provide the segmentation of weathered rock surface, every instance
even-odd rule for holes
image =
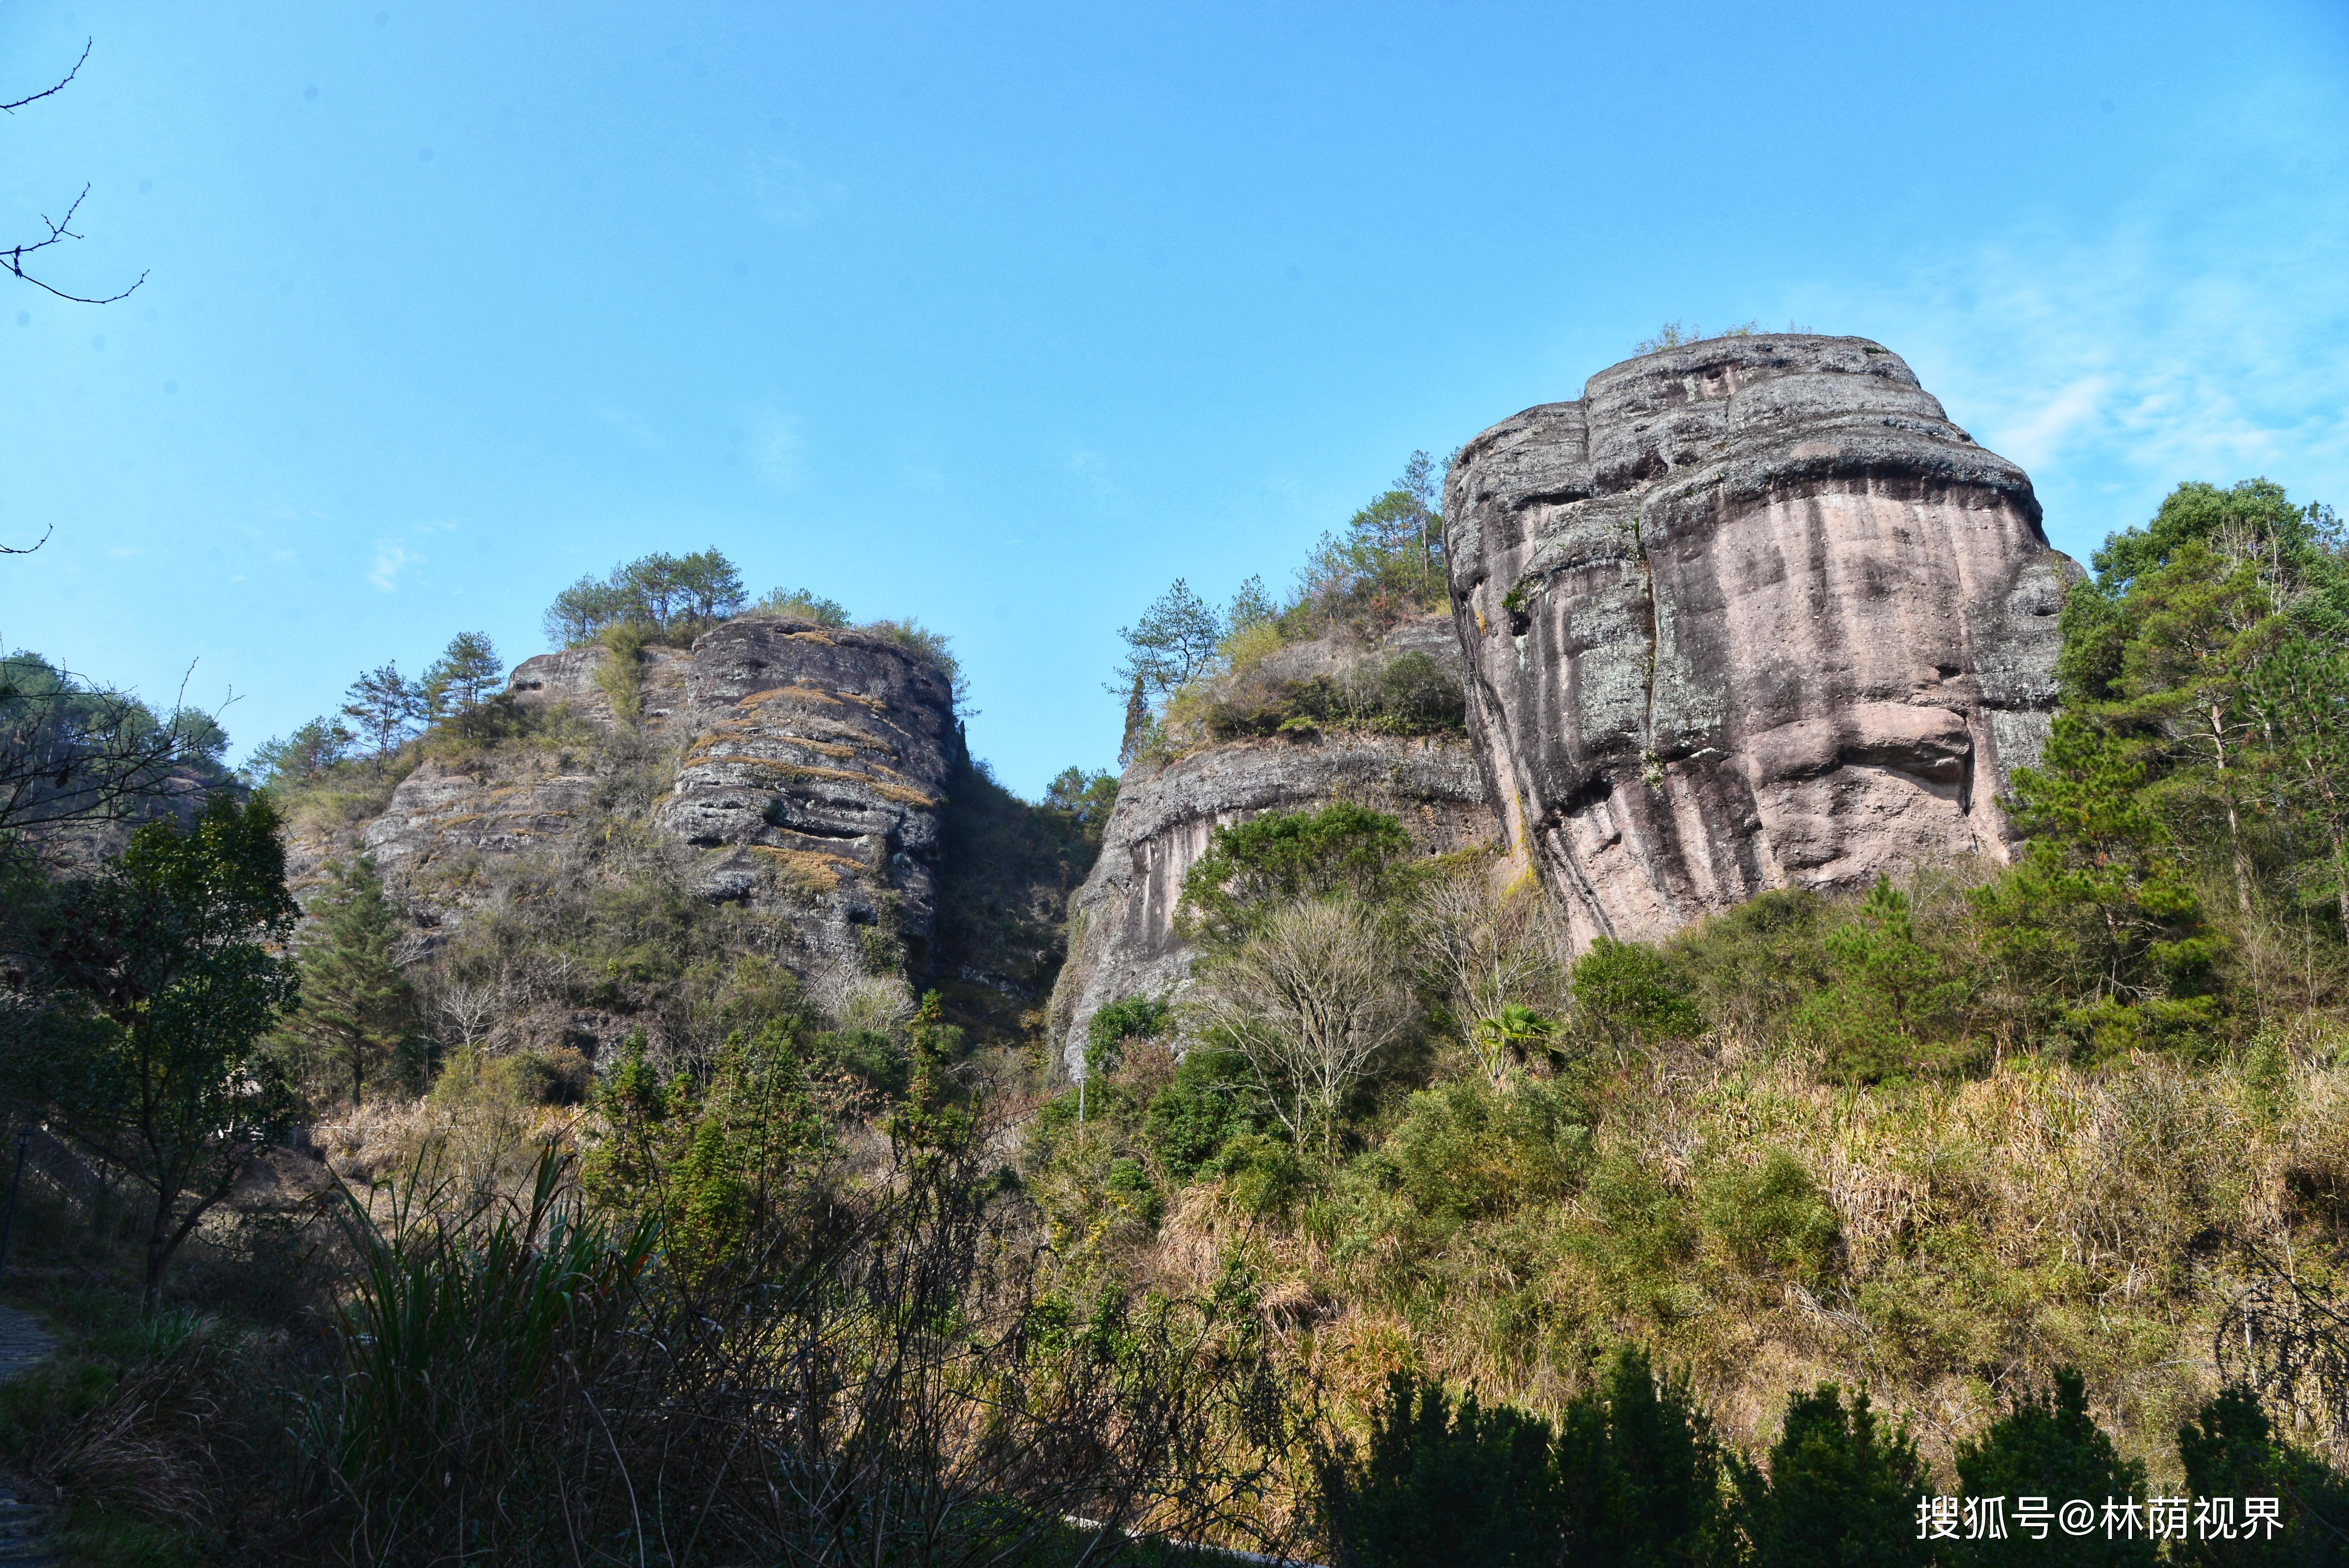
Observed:
[[[820,944],[852,957],[862,946],[857,928],[881,927],[904,940],[910,972],[924,973],[936,917],[941,824],[947,783],[964,756],[948,681],[934,664],[885,635],[781,618],[755,617],[722,624],[697,641],[686,677],[686,711],[694,728],[670,793],[655,815],[667,832],[712,853],[700,882],[709,896],[761,899],[779,885],[820,912]]]
[[[608,655],[601,646],[588,646],[533,656],[516,666],[507,681],[507,693],[523,706],[566,706],[581,718],[605,726],[615,722],[611,698],[596,678]],[[693,656],[689,650],[657,645],[643,648],[636,668],[638,722],[650,730],[666,727],[689,701],[688,685]]]
[[[2012,769],[2036,758],[2055,698],[2056,612],[2076,566],[2047,545],[2028,477],[1954,426],[1899,356],[1864,339],[1768,335],[1706,341],[1628,361],[1590,378],[1581,400],[1530,408],[1470,441],[1449,474],[1444,514],[1458,635],[1469,660],[1469,723],[1513,849],[1528,853],[1568,907],[1578,935],[1651,936],[1771,887],[1847,888],[1917,862],[2005,851],[2010,835],[1995,800]]]
[[[697,858],[688,874],[705,897],[744,901],[789,913],[807,970],[861,970],[900,959],[916,978],[925,974],[937,898],[937,863],[947,784],[964,756],[947,680],[934,665],[885,635],[753,616],[712,629],[690,650],[648,645],[636,666],[637,726],[626,752],[667,770],[653,821]],[[494,884],[498,861],[562,851],[605,802],[616,754],[587,738],[616,727],[610,695],[596,679],[607,654],[589,647],[535,656],[515,667],[506,690],[523,707],[564,707],[588,727],[565,744],[509,743],[452,761],[426,759],[398,783],[383,812],[361,826],[296,840],[290,858],[299,883],[314,886],[326,858],[364,850],[423,923],[447,923]]]
[[[361,844],[380,871],[421,892],[429,884],[470,881],[470,872],[482,858],[518,854],[547,847],[568,837],[576,818],[593,804],[598,781],[580,759],[563,756],[512,759],[495,770],[462,771],[427,759],[398,785],[385,811],[364,828]]]
[[[1100,859],[1071,903],[1070,954],[1053,996],[1052,1022],[1070,1071],[1081,1072],[1086,1026],[1099,1007],[1127,995],[1169,997],[1188,984],[1193,954],[1174,929],[1184,876],[1206,848],[1216,828],[1268,811],[1313,810],[1340,799],[1398,816],[1425,853],[1446,853],[1493,837],[1494,820],[1477,764],[1464,736],[1398,737],[1373,733],[1339,733],[1317,739],[1246,739],[1208,747],[1168,763],[1138,762],[1126,770],[1106,828]],[[1405,623],[1373,650],[1330,641],[1295,645],[1272,655],[1285,679],[1328,673],[1354,661],[1419,650],[1457,670],[1460,653],[1442,616]]]

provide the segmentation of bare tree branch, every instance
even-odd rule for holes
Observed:
[[[13,113],[16,109],[58,92],[74,80],[82,64],[86,63],[94,46],[94,38],[86,39],[85,48],[81,56],[62,79],[51,87],[25,98],[0,105],[0,112]]]
[[[186,705],[184,679],[179,699],[160,716],[131,695],[96,685],[26,654],[0,658],[0,833],[77,822],[105,822],[136,816],[186,785],[183,770],[202,761],[218,734],[215,717]]]
[[[28,554],[36,552],[47,543],[54,531],[54,525],[50,525],[34,545],[27,547],[14,547],[0,545],[0,554]]]
[[[66,211],[63,220],[52,221],[44,213],[40,219],[48,231],[47,237],[0,250],[0,260],[16,277],[67,302],[92,304],[112,304],[127,297],[143,284],[148,274],[143,272],[130,286],[112,295],[100,297],[76,295],[25,271],[25,258],[66,239],[82,239],[68,227],[89,190],[88,183]],[[46,89],[0,106],[0,111],[10,112],[57,93],[73,81],[90,54],[95,40],[86,40],[84,51],[63,78]]]
[[[23,262],[26,255],[47,248],[64,239],[80,239],[84,236],[71,232],[68,226],[90,188],[87,183],[82,192],[77,195],[61,221],[53,221],[42,213],[41,220],[50,232],[43,240],[17,245],[0,253],[0,261],[18,278],[68,302],[96,304],[111,304],[127,297],[146,281],[145,272],[130,286],[112,296],[98,297],[74,295],[25,272]]]

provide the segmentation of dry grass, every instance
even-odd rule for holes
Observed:
[[[1176,1196],[1144,1266],[1172,1282],[1203,1285],[1237,1263],[1257,1274],[1259,1309],[1293,1359],[1359,1413],[1391,1369],[1413,1368],[1554,1416],[1610,1341],[1637,1340],[1691,1369],[1701,1395],[1737,1441],[1767,1441],[1789,1392],[1825,1379],[1865,1386],[1909,1421],[1936,1463],[1993,1417],[2002,1396],[2077,1365],[2125,1449],[2168,1475],[2176,1425],[2216,1384],[2211,1336],[2240,1283],[2236,1239],[2294,1259],[2304,1277],[2341,1284],[2349,1274],[2349,1233],[2309,1194],[2339,1191],[2349,1174],[2349,1066],[2323,1026],[2306,1026],[2267,1067],[2202,1068],[2146,1057],[2090,1068],[2012,1058],[1977,1080],[1881,1090],[1824,1086],[1799,1052],[1738,1063],[1690,1049],[1641,1056],[1589,1086],[1600,1127],[1591,1172],[1579,1195],[1448,1228],[1429,1222],[1361,1160],[1290,1222],[1244,1215],[1211,1183]],[[1741,1259],[1700,1201],[1713,1173],[1756,1168],[1775,1150],[1793,1158],[1833,1210],[1837,1241],[1816,1276]]]

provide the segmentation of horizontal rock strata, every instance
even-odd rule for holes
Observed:
[[[712,854],[700,877],[709,896],[754,898],[780,884],[793,902],[820,909],[823,941],[849,954],[860,944],[854,928],[884,926],[904,940],[911,971],[923,973],[936,914],[941,824],[947,784],[963,755],[948,681],[935,664],[885,635],[781,618],[754,617],[720,625],[697,641],[685,684],[692,732],[671,791],[655,815],[665,830]]]
[[[1216,828],[1272,810],[1309,810],[1342,799],[1396,815],[1424,853],[1447,853],[1492,838],[1495,825],[1477,763],[1463,736],[1399,737],[1369,733],[1342,733],[1309,739],[1249,739],[1212,746],[1168,762],[1137,762],[1123,775],[1098,861],[1071,904],[1070,955],[1056,989],[1052,1016],[1070,1070],[1081,1073],[1086,1026],[1099,1007],[1127,995],[1169,998],[1189,980],[1193,951],[1176,936],[1174,919],[1185,875],[1204,852]],[[1441,617],[1427,617],[1399,628],[1374,649],[1308,643],[1278,654],[1283,671],[1326,673],[1353,660],[1392,656],[1396,651],[1423,651],[1456,670],[1460,657]]]
[[[2009,832],[1995,802],[2011,770],[2035,758],[2055,699],[2056,612],[2077,567],[2047,545],[2028,477],[1957,428],[1897,356],[1864,339],[1766,335],[1711,340],[1635,359],[1591,377],[1581,400],[1530,408],[1470,441],[1449,473],[1444,514],[1456,626],[1469,665],[1469,723],[1513,844],[1529,853],[1568,905],[1579,935],[1652,936],[1770,887],[1847,888],[1922,861],[2005,851]]]

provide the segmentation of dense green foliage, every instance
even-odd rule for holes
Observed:
[[[1182,907],[1188,932],[1211,944],[1237,942],[1281,903],[1342,892],[1372,898],[1395,890],[1412,847],[1408,834],[1393,817],[1343,801],[1309,812],[1269,812],[1216,830],[1206,851],[1185,873]]]
[[[1954,1465],[1964,1493],[1978,1497],[2037,1495],[2061,1500],[2145,1499],[2151,1495],[2144,1465],[2123,1460],[2089,1414],[2084,1381],[2075,1370],[2062,1367],[2054,1375],[2053,1390],[2044,1398],[2026,1395],[1977,1439],[1958,1447]],[[2035,1559],[2065,1565],[2153,1563],[2158,1543],[2143,1533],[2116,1541],[2097,1536],[2071,1536],[2057,1530],[2047,1542],[2029,1543]],[[1951,1550],[1966,1562],[2003,1562],[2017,1550],[2016,1541],[1996,1545],[1985,1541]],[[2240,1396],[2221,1395],[2221,1405]]]
[[[2272,1439],[2258,1401],[2237,1388],[2215,1395],[2178,1434],[2187,1489],[2168,1497],[2158,1535],[2147,1522],[2158,1490],[2139,1464],[2123,1460],[2088,1412],[2080,1376],[2060,1367],[2047,1396],[2025,1395],[1956,1454],[1957,1492],[1939,1487],[1909,1432],[1832,1384],[1792,1395],[1765,1458],[1750,1463],[1723,1447],[1683,1377],[1656,1375],[1643,1353],[1624,1349],[1593,1386],[1569,1401],[1557,1423],[1395,1373],[1371,1415],[1368,1444],[1359,1452],[1342,1440],[1316,1455],[1319,1493],[1340,1563],[1413,1568],[1461,1561],[1719,1568],[1841,1568],[1847,1564],[1963,1565],[2030,1560],[2075,1565],[2349,1563],[2349,1535],[2333,1525],[2349,1515],[2349,1479]],[[2279,1528],[2242,1529],[2245,1498],[2277,1501]],[[2054,1511],[2075,1500],[2089,1508],[2087,1526],[2058,1526]],[[2042,1500],[2035,1527],[2020,1506],[2026,1496]]]
[[[2202,1568],[2337,1568],[2349,1563],[2349,1475],[2331,1470],[2310,1455],[2277,1439],[2261,1402],[2244,1388],[2225,1388],[2178,1432],[2178,1448],[2188,1491],[2198,1498],[2279,1497],[2288,1525],[2283,1535],[2254,1537],[2247,1531],[2234,1540],[2198,1540],[2173,1552],[2171,1559]]]
[[[617,566],[603,580],[585,576],[559,594],[543,619],[547,636],[559,647],[579,646],[595,642],[609,626],[633,624],[661,642],[689,641],[696,633],[742,611],[748,602],[738,570],[715,548],[679,556],[657,552]]]
[[[363,855],[326,864],[326,884],[307,908],[311,919],[300,944],[300,1004],[284,1022],[285,1052],[315,1099],[328,1103],[347,1088],[351,1106],[360,1105],[369,1086],[388,1076],[395,1092],[419,1093],[429,1084],[432,1046],[424,1029],[419,999],[398,953],[405,923],[388,903],[372,861]]]
[[[261,1043],[296,995],[296,975],[280,952],[298,911],[286,890],[278,819],[265,794],[242,803],[226,792],[212,795],[184,826],[169,817],[138,829],[119,856],[93,875],[60,880],[9,911],[11,946],[25,966],[16,990],[33,1008],[17,1011],[1,1065],[10,1096],[145,1189],[143,1291],[151,1306],[174,1253],[291,1121],[297,1107],[290,1087]]]

